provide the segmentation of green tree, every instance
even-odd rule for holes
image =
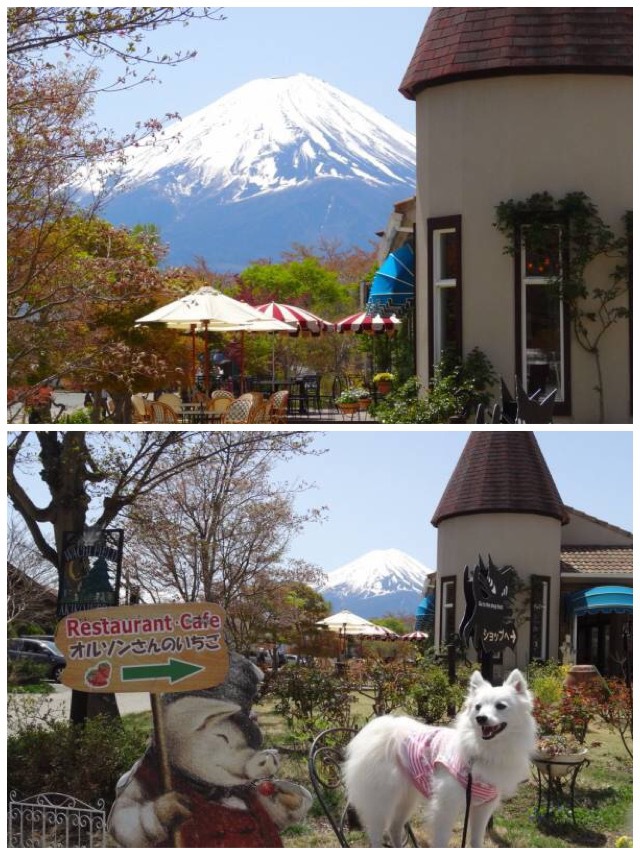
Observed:
[[[127,509],[145,500],[163,484],[192,468],[215,466],[228,454],[240,448],[258,464],[262,459],[277,456],[281,458],[309,452],[312,438],[309,434],[273,431],[242,433],[222,431],[213,434],[185,431],[166,432],[154,431],[131,433],[68,431],[41,431],[33,433],[24,431],[9,436],[7,460],[8,496],[30,535],[35,548],[57,571],[61,580],[63,571],[62,550],[65,532],[84,532],[107,527]],[[91,698],[94,708],[81,708],[76,691],[71,715],[77,720],[104,710],[97,699],[100,695],[82,695]],[[38,473],[50,500],[36,500],[25,476]]]

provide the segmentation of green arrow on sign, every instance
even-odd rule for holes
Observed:
[[[171,658],[167,663],[149,664],[145,665],[125,666],[121,667],[121,675],[122,681],[135,681],[168,678],[171,684],[175,683],[196,674],[205,669],[204,667],[180,660]]]

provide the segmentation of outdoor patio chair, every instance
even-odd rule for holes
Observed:
[[[287,423],[288,404],[289,394],[289,390],[282,390],[276,392],[271,395],[267,403],[267,416],[269,423]]]
[[[251,410],[249,416],[249,423],[265,423],[266,419],[266,402],[262,393],[263,392],[249,392],[253,399],[254,405]]]
[[[367,847],[366,835],[360,826],[355,810],[348,804],[342,776],[342,767],[345,747],[357,732],[357,729],[337,727],[325,730],[314,739],[308,754],[308,769],[311,783],[319,804],[330,823],[342,848]],[[419,847],[411,828],[407,823],[405,847]]]
[[[149,405],[151,413],[149,423],[160,423],[164,424],[166,423],[173,424],[178,423],[178,417],[176,412],[168,405],[158,400],[159,401],[149,401]]]
[[[304,397],[306,409],[308,413],[314,412],[319,416],[322,410],[320,386],[320,382],[321,378],[319,374],[311,374],[302,376],[302,393]]]
[[[145,423],[149,421],[151,417],[151,410],[148,401],[140,395],[136,394],[131,396],[133,423]]]
[[[252,394],[248,393],[241,396],[232,402],[232,403],[223,415],[221,419],[222,423],[249,423],[249,418],[251,411],[255,404]]]
[[[211,400],[224,399],[228,399],[233,401],[235,398],[232,392],[228,390],[224,389],[217,389],[212,391],[210,396]]]
[[[182,402],[178,394],[164,392],[159,396],[158,401],[171,407],[179,418],[181,412]]]
[[[211,399],[206,406],[207,413],[209,413],[213,420],[221,420],[229,408],[233,403],[235,399],[232,394],[225,392],[225,396],[219,396]]]

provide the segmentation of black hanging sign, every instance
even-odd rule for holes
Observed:
[[[464,578],[464,591],[466,602],[465,614],[460,625],[460,635],[468,646],[471,636],[476,648],[486,653],[497,653],[508,647],[514,650],[517,640],[517,634],[513,614],[513,602],[517,577],[514,568],[508,565],[500,568],[495,565],[489,554],[488,567],[479,556],[478,563],[472,572],[465,565]]]
[[[57,615],[59,619],[77,611],[118,605],[124,533],[122,529],[102,529],[97,531],[90,530],[79,533],[75,532],[64,532],[61,562],[60,582],[57,607]]]

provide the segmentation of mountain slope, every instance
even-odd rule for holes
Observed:
[[[389,613],[398,614],[414,614],[422,596],[422,591],[426,578],[432,571],[415,559],[398,549],[372,550],[357,559],[329,573],[327,582],[319,592],[332,604],[334,611],[346,609],[366,618],[379,617]]]
[[[344,245],[367,245],[387,219],[393,202],[415,191],[415,137],[353,97],[313,77],[301,74],[290,77],[257,80],[242,86],[203,109],[166,128],[156,146],[127,149],[125,167],[107,163],[80,179],[86,191],[102,184],[104,171],[112,171],[106,183],[118,193],[105,208],[106,217],[120,224],[154,221],[170,244],[172,264],[192,260],[194,254],[202,255],[215,267],[239,268],[257,257],[277,257],[295,242],[316,243],[321,236],[342,240]]]

